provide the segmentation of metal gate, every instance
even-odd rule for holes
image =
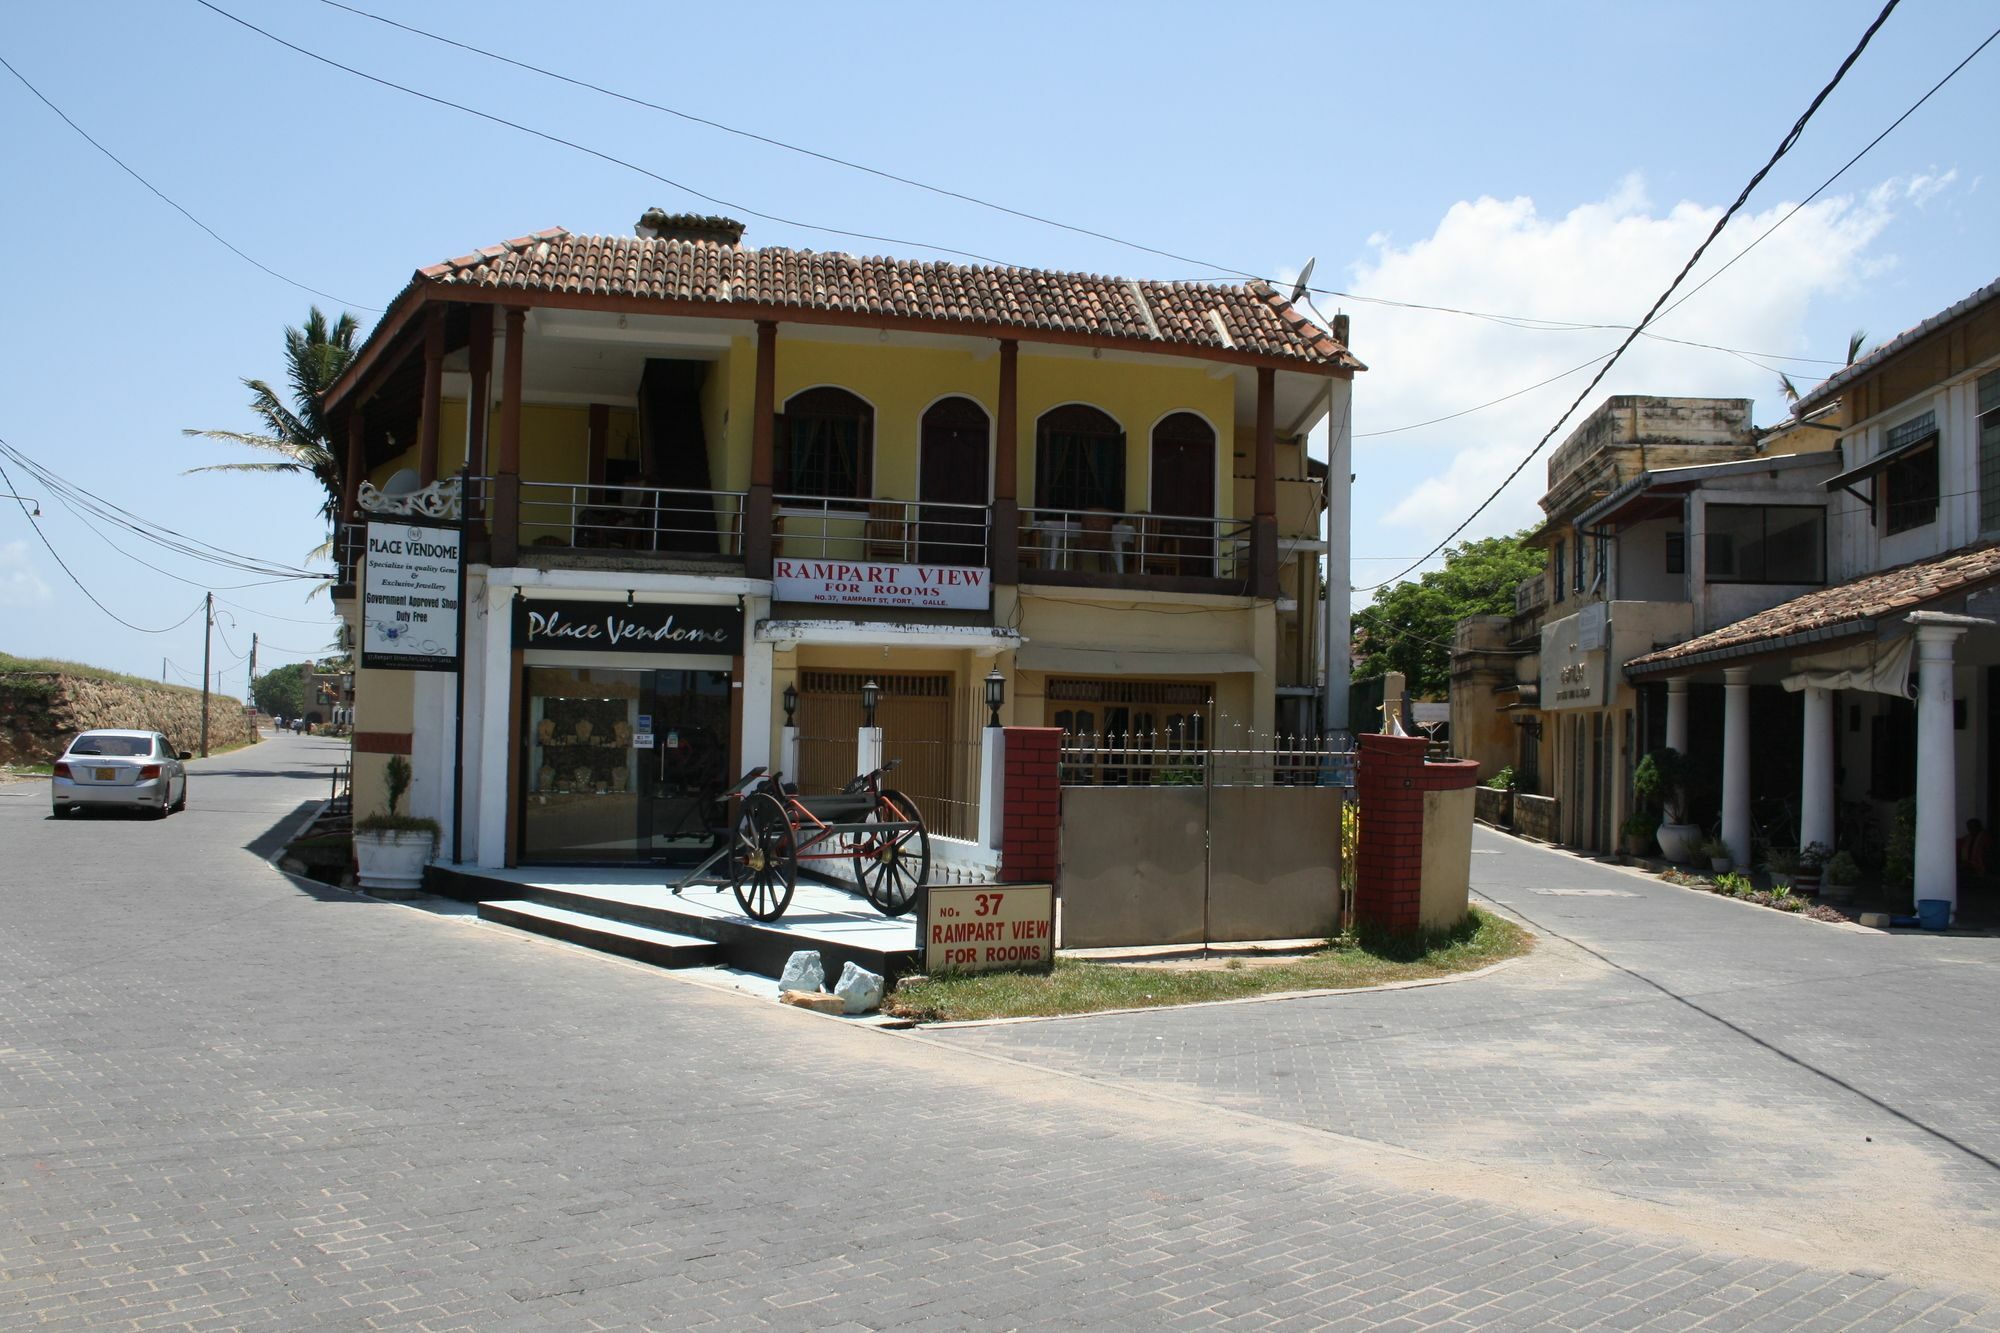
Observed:
[[[1201,751],[1068,736],[1064,744],[1059,887],[1062,948],[1120,947],[1277,939],[1325,939],[1337,933],[1342,904],[1339,866],[1341,809],[1354,755],[1329,741],[1291,742],[1259,750]],[[1107,771],[1119,774],[1116,784],[1100,782]]]
[[[871,678],[881,688],[875,723],[883,732],[884,759],[901,761],[889,784],[913,798],[929,830],[943,837],[969,838],[976,823],[976,797],[968,800],[965,793],[977,791],[976,756],[968,769],[964,741],[958,736],[954,677],[949,674],[901,674],[805,669],[798,674],[799,772],[792,777],[804,795],[837,791],[857,773],[857,730],[864,725],[861,688]]]

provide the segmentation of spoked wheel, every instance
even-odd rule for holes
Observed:
[[[733,832],[730,865],[731,888],[743,911],[762,922],[775,920],[787,909],[796,885],[797,866],[795,837],[785,807],[767,792],[756,792],[745,798]]]
[[[899,916],[909,910],[920,886],[927,882],[930,859],[929,837],[914,801],[905,794],[885,789],[867,822],[911,826],[850,835],[855,875],[867,900],[886,916]]]

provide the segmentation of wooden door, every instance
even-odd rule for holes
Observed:
[[[1211,524],[1174,520],[1178,518],[1209,520],[1215,516],[1216,434],[1206,421],[1191,413],[1175,413],[1154,428],[1152,443],[1151,508],[1154,518],[1140,562],[1143,572],[1195,577],[1213,576],[1215,566]]]
[[[980,567],[986,564],[986,508],[990,503],[989,420],[983,408],[965,397],[948,397],[931,406],[923,417],[920,450],[920,508],[917,558],[921,563]],[[942,506],[974,506],[969,510]]]

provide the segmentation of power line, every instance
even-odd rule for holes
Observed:
[[[261,618],[308,626],[332,628],[332,617],[315,620],[284,616],[218,597],[218,602]]]
[[[87,132],[1,55],[0,63],[31,93],[95,149],[145,188],[235,255],[267,274],[298,289],[337,304],[380,314],[380,309],[349,302],[296,280],[266,265],[238,247],[153,184]]]
[[[200,604],[172,625],[159,629],[152,629],[131,623],[109,609],[81,580],[69,566],[44,533],[38,521],[25,502],[16,501],[38,539],[63,571],[90,602],[106,615],[123,626],[136,632],[155,635],[167,633],[179,628],[201,610]],[[10,492],[16,489],[6,471],[4,464],[0,464],[0,481]]]
[[[616,165],[720,207],[783,225],[894,246],[924,249],[1005,267],[1004,261],[973,252],[931,243],[837,228],[793,219],[718,197],[624,159],[566,138],[360,70],[282,38],[206,0],[194,0],[199,5],[295,53],[376,84],[439,106],[443,106]]]
[[[2000,29],[1996,29],[1915,102],[1834,173],[1728,261],[1660,313],[1662,319],[1695,295],[1727,270],[1827,189],[1941,89],[2000,35]]]
[[[1414,430],[1452,420],[1487,409],[1551,384],[1583,370],[1614,354],[1608,351],[1580,364],[1534,384],[1480,404],[1428,420],[1376,431],[1358,432],[1352,438],[1372,438]]]
[[[1756,171],[1679,272],[1565,411],[1497,486],[1465,519],[1432,549],[1431,555],[1441,550],[1468,527],[1536,457],[1657,315],[1757,186],[1796,143],[1810,119],[1847,74],[1901,0],[1889,0],[1850,53],[1789,130],[1764,165]],[[1420,560],[1381,583],[1354,591],[1367,591],[1398,581],[1416,567]]]
[[[527,72],[635,106],[899,184],[1045,226],[1239,278],[1271,282],[1270,277],[1217,261],[1188,256],[1076,223],[1072,223],[814,149],[591,82],[335,0],[321,0],[329,7]],[[1358,294],[1337,289],[1307,287],[1306,291],[1365,303],[1469,317],[1534,331],[1615,330],[1621,325],[1504,314]],[[1770,354],[1770,358],[1831,365],[1841,364],[1833,359]],[[1737,350],[1690,342],[1686,344],[1723,351]],[[1687,342],[1649,333],[1666,341]],[[712,202],[721,202],[689,190]]]

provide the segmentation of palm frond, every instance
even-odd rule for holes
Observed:
[[[183,475],[191,475],[210,472],[285,472],[294,473],[310,471],[300,464],[271,462],[238,462],[207,465],[184,470]]]

